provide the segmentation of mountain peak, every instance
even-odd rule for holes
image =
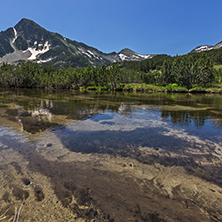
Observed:
[[[15,26],[14,28],[17,30],[18,29],[30,29],[30,27],[34,27],[42,29],[42,27],[33,21],[29,19],[25,18],[22,18]]]
[[[125,54],[126,55],[131,54],[135,54],[135,52],[128,48],[126,48],[122,49],[119,53],[120,54]]]
[[[26,18],[22,18],[19,22],[34,22],[31,20]]]
[[[19,60],[32,61],[42,64],[52,65],[60,67],[66,67],[70,66],[75,67],[82,67],[86,66],[90,64],[94,66],[107,64],[115,62],[128,61],[140,61],[144,59],[148,58],[148,56],[143,56],[138,54],[127,48],[120,51],[120,53],[104,53],[94,48],[82,43],[68,39],[59,34],[48,31],[33,21],[26,18],[22,18],[15,26],[7,31],[0,33],[0,65],[2,62],[13,63],[17,63]]]
[[[121,60],[124,61],[140,61],[145,59],[149,59],[155,56],[156,55],[141,55],[135,52],[130,49],[126,48],[125,48],[118,53],[118,54]]]
[[[26,18],[22,18],[15,26],[19,26],[30,25],[37,25],[37,23],[35,23],[35,22],[31,20]]]

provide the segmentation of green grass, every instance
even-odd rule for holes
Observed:
[[[222,84],[213,84],[215,85],[200,86],[194,86],[188,91],[192,93],[193,92],[198,92],[213,93],[222,93]]]
[[[178,93],[199,93],[197,92],[206,93],[222,93],[222,84],[211,84],[204,86],[194,85],[192,88],[188,89],[187,87],[183,86],[179,86],[176,84],[169,84],[165,86],[161,85],[148,84],[142,83],[130,83],[126,84],[121,84],[117,87],[116,91],[136,92],[169,92]],[[108,91],[107,87],[103,86],[102,86],[91,85],[87,87],[83,87],[79,90],[100,91]]]
[[[141,83],[133,83],[131,84],[122,84],[120,88],[124,91],[134,91],[155,92],[169,92],[167,91],[174,92],[188,92],[188,89],[185,87],[179,86],[176,84],[170,84],[166,86],[158,85],[149,84]]]

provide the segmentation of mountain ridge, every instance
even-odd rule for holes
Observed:
[[[39,64],[51,65],[63,68],[72,67],[84,67],[88,65],[99,66],[117,62],[128,61],[141,61],[147,59],[153,58],[156,54],[141,55],[127,48],[125,48],[118,52],[105,53],[93,47],[81,42],[67,38],[58,33],[49,31],[30,19],[23,18],[14,26],[0,32],[0,65],[3,63],[15,64],[22,60],[35,62]],[[202,45],[193,49],[190,53],[197,53],[222,48],[222,41],[213,46],[209,45]]]
[[[198,46],[191,51],[190,53],[196,53],[200,52],[209,51],[214,49],[218,49],[222,47],[222,41],[218,43],[213,46],[211,45],[202,45]]]
[[[154,55],[141,55],[129,49],[124,49],[119,52],[104,53],[93,47],[89,46],[84,43],[69,39],[64,37],[58,33],[50,32],[30,19],[22,18],[15,26],[4,31],[0,32],[0,63],[6,62],[11,64],[16,63],[20,60],[33,61],[42,64],[52,65],[60,67],[83,67],[89,64],[94,66],[99,65],[99,66],[115,62],[128,61],[139,61],[156,56]]]

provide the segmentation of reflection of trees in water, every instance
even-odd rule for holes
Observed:
[[[162,110],[161,113],[161,117],[165,119],[170,118],[171,122],[174,124],[190,126],[193,123],[195,127],[200,128],[204,126],[206,121],[208,118],[209,112],[205,111],[172,111]]]
[[[167,106],[177,106],[197,108],[210,107],[214,110],[218,109],[221,113],[222,96],[200,95],[191,95],[185,94],[181,95],[173,94],[113,94],[102,93],[104,94],[94,93],[95,94],[87,93],[81,93],[77,92],[73,93],[57,92],[50,92],[31,90],[26,92],[20,91],[18,92],[6,92],[1,94],[0,98],[0,102],[5,105],[14,103],[20,107],[15,110],[16,116],[20,117],[20,116],[25,117],[30,116],[27,114],[31,114],[33,118],[42,120],[38,122],[44,122],[44,120],[50,122],[50,115],[59,115],[64,116],[68,119],[79,120],[86,119],[98,114],[106,111],[115,112],[122,115],[130,115],[138,109],[146,109],[147,106],[161,109],[162,105]],[[221,126],[222,122],[216,120],[222,119],[222,114],[214,113],[209,110],[181,110],[161,110],[161,116],[165,119],[169,119],[174,124],[186,125],[188,126],[192,124],[198,128],[205,126],[207,118],[213,118],[215,126]],[[15,116],[14,114],[8,114],[11,116]]]

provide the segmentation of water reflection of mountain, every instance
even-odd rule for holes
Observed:
[[[64,124],[64,120],[68,121],[73,120],[82,120],[90,118],[100,113],[104,113],[107,110],[120,115],[130,115],[140,109],[151,109],[163,118],[163,121],[170,121],[174,124],[184,125],[188,126],[192,124],[198,128],[203,127],[208,119],[213,119],[216,126],[221,126],[222,113],[221,110],[222,98],[221,96],[195,95],[185,95],[149,94],[95,94],[74,92],[76,93],[35,91],[31,91],[7,92],[1,92],[0,95],[0,121],[3,122],[7,120],[10,125],[10,121],[16,123],[23,130],[32,133],[40,132],[50,127],[58,126]]]

